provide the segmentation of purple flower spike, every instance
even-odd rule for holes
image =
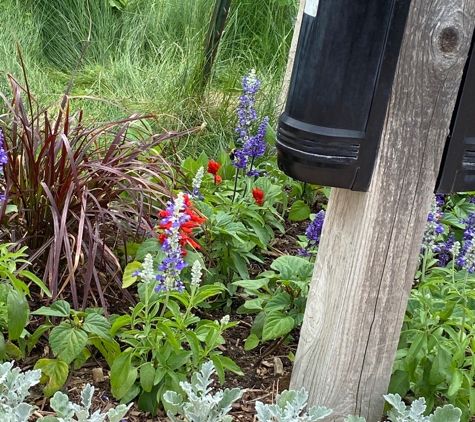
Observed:
[[[238,119],[238,124],[234,132],[240,136],[237,140],[238,143],[245,143],[249,138],[248,132],[251,126],[257,119],[257,113],[254,107],[255,99],[255,95],[261,84],[259,80],[256,77],[254,68],[250,73],[250,74],[242,78],[242,86],[244,94],[240,98],[240,104],[237,109]]]
[[[450,255],[453,249],[455,242],[455,234],[452,232],[446,240],[436,245],[434,245],[433,250],[434,252],[438,253],[438,265],[441,267],[445,267],[450,260],[451,256]]]
[[[184,261],[182,248],[180,244],[181,235],[180,234],[180,226],[191,218],[185,211],[187,207],[185,201],[183,193],[179,193],[174,203],[169,203],[166,210],[170,215],[161,220],[161,224],[166,225],[170,224],[169,228],[164,231],[166,235],[161,248],[165,253],[165,257],[157,269],[162,273],[156,276],[158,283],[155,289],[156,292],[172,290],[177,290],[182,292],[184,287],[183,283],[180,279],[180,273],[188,264]]]
[[[433,249],[436,239],[438,235],[444,233],[444,229],[442,224],[440,220],[441,218],[441,212],[439,207],[437,204],[437,199],[435,195],[434,195],[429,213],[427,219],[426,228],[424,234],[421,254],[425,248]]]
[[[308,241],[308,245],[303,249],[299,249],[298,253],[303,256],[312,256],[310,249],[318,246],[320,242],[322,230],[325,218],[325,212],[326,211],[322,210],[318,213],[317,213],[313,221],[309,225],[306,230],[306,234]]]
[[[246,155],[241,151],[243,150],[236,150],[234,153],[234,159],[231,163],[238,169],[245,169],[247,166],[248,159]]]
[[[268,117],[265,117],[259,126],[256,136],[249,138],[243,146],[242,151],[246,156],[254,158],[263,156],[265,152],[266,147],[264,139],[266,134],[267,127],[269,119]]]

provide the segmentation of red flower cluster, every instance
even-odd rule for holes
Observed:
[[[252,194],[254,199],[259,206],[262,206],[264,201],[264,192],[261,190],[257,188],[255,188],[252,190]]]
[[[207,170],[207,172],[213,174],[214,176],[214,178],[215,184],[219,183],[223,180],[222,179],[217,173],[221,166],[219,163],[212,160],[209,160]]]
[[[206,218],[201,217],[194,211],[192,202],[190,201],[189,197],[186,193],[184,196],[185,207],[184,214],[188,216],[187,220],[180,224],[180,238],[179,242],[182,247],[189,245],[194,248],[198,249],[201,246],[191,237],[193,229],[199,227],[199,225],[206,221]],[[170,221],[164,224],[161,222],[157,229],[166,230],[171,228],[172,221]],[[163,219],[171,216],[171,212],[166,210],[159,211],[159,217]],[[158,239],[163,244],[167,235],[166,233],[160,233]],[[182,249],[183,255],[186,255],[186,251]]]

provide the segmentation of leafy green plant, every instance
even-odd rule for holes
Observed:
[[[224,318],[220,321],[204,320],[193,314],[193,310],[208,299],[220,294],[224,288],[219,285],[199,285],[201,274],[201,266],[197,260],[193,265],[191,282],[188,290],[179,291],[170,289],[156,292],[157,282],[155,274],[158,265],[153,263],[152,254],[146,254],[140,275],[141,281],[138,289],[140,301],[128,314],[116,317],[111,329],[111,335],[116,336],[120,342],[128,345],[117,357],[112,365],[110,375],[112,392],[116,398],[126,402],[139,395],[138,407],[155,414],[158,406],[163,400],[163,394],[168,390],[180,391],[180,381],[185,381],[188,374],[199,368],[204,361],[211,359],[217,367],[220,379],[224,381],[224,369],[242,374],[239,368],[230,358],[223,356],[217,347],[225,342],[222,336],[223,331],[235,325],[235,322],[229,322],[229,318]],[[131,275],[123,280],[126,286],[135,282],[137,276]],[[136,263],[130,263],[131,268],[137,269]],[[131,273],[126,268],[126,275]]]
[[[18,359],[25,356],[25,329],[29,320],[29,308],[27,297],[30,293],[28,285],[21,278],[26,279],[38,285],[45,294],[51,297],[51,294],[41,280],[31,272],[22,268],[30,263],[25,260],[26,255],[25,251],[26,247],[21,248],[16,251],[14,249],[14,244],[0,244],[0,360],[13,357]],[[8,331],[8,341],[6,342],[2,331]],[[20,348],[11,342],[14,340],[18,341]],[[18,268],[21,263],[22,267]]]
[[[89,294],[95,285],[102,307],[107,311],[102,288],[102,278],[114,280],[120,287],[121,279],[121,266],[114,253],[115,248],[126,245],[128,241],[140,240],[153,229],[150,217],[158,212],[159,207],[170,194],[169,187],[172,165],[159,155],[143,157],[144,153],[163,142],[192,131],[151,134],[145,130],[146,126],[129,128],[132,122],[140,122],[143,118],[136,116],[114,122],[86,125],[81,109],[72,113],[69,92],[72,80],[59,103],[43,108],[37,104],[29,88],[24,66],[25,89],[10,74],[9,79],[13,97],[10,102],[1,91],[7,112],[0,118],[0,124],[5,134],[4,145],[9,161],[4,167],[5,182],[1,181],[7,199],[0,205],[0,227],[9,241],[28,247],[30,261],[39,268],[55,300],[67,285],[74,309],[86,308]],[[7,203],[15,205],[18,211],[13,215],[5,215]]]
[[[466,194],[437,198],[438,204],[434,201],[429,215],[421,252],[420,267],[416,273],[416,283],[409,299],[388,392],[404,396],[409,392],[416,397],[425,397],[428,411],[436,405],[449,402],[462,410],[461,420],[467,422],[475,412],[475,389],[472,382],[475,372],[475,317],[473,311],[475,305],[473,263],[470,257],[472,244],[472,235],[475,222],[474,205]]]
[[[70,402],[68,396],[58,391],[50,400],[50,404],[57,416],[47,416],[39,419],[38,421],[43,422],[103,422],[107,419],[110,422],[120,422],[132,405],[132,403],[128,405],[121,404],[116,407],[108,409],[106,413],[102,413],[98,410],[91,414],[92,399],[94,392],[94,387],[88,383],[81,393],[81,405]]]
[[[51,396],[63,386],[67,379],[69,372],[69,365],[73,363],[75,368],[81,367],[91,355],[90,346],[96,347],[106,359],[110,366],[120,351],[119,344],[110,336],[111,323],[95,309],[87,309],[83,312],[71,309],[69,303],[63,300],[55,301],[49,308],[44,306],[31,313],[35,315],[43,315],[47,317],[45,323],[39,326],[28,341],[29,350],[35,345],[41,335],[50,330],[49,337],[49,343],[55,359],[43,358],[38,360],[35,365],[35,369],[42,369],[42,383],[46,384],[43,390],[47,397]],[[59,324],[50,322],[50,317],[63,319]]]
[[[186,421],[193,422],[228,422],[232,421],[232,417],[227,415],[232,408],[232,404],[242,396],[243,390],[237,388],[221,390],[212,395],[210,387],[213,381],[210,377],[215,371],[214,365],[212,361],[204,362],[199,373],[197,372],[193,373],[190,383],[182,380],[180,384],[187,397],[187,401],[183,400],[183,396],[175,391],[168,391],[164,394],[163,399],[168,405],[167,416],[174,422],[181,421],[174,415],[178,414],[185,418]]]
[[[260,342],[275,340],[270,351],[282,344],[290,334],[291,330],[302,324],[308,293],[308,288],[313,271],[313,264],[303,257],[283,255],[272,262],[271,269],[262,273],[254,280],[239,280],[232,284],[243,288],[243,292],[239,294],[245,299],[245,303],[238,308],[239,313],[257,313],[251,329],[250,334],[245,343],[245,349],[249,350],[258,346]]]
[[[213,282],[220,281],[227,285],[228,289],[232,288],[231,282],[238,277],[248,279],[249,275],[247,267],[251,261],[263,263],[261,250],[267,250],[275,236],[274,229],[284,232],[282,224],[282,218],[276,208],[283,195],[281,186],[273,183],[269,178],[260,177],[255,180],[247,177],[237,178],[235,169],[227,153],[221,152],[220,162],[215,162],[218,168],[215,173],[205,172],[199,192],[201,200],[195,201],[195,205],[207,219],[203,227],[203,235],[197,239],[206,252],[204,257],[209,271],[206,277],[206,282]],[[191,179],[201,167],[208,168],[212,162],[203,152],[196,161],[189,157],[183,162],[181,167],[186,176]],[[252,196],[255,188],[262,193],[262,199],[257,200]],[[218,183],[215,176],[219,176]]]

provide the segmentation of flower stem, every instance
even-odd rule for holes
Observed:
[[[251,172],[252,171],[253,165],[255,158],[256,157],[252,156],[250,166],[249,172]],[[246,195],[248,186],[248,183],[246,183],[244,189],[243,194],[243,198]]]
[[[466,311],[465,309],[467,304],[466,291],[466,284],[468,279],[468,275],[469,273],[467,269],[463,284],[463,288],[462,295],[463,299],[462,320],[460,330],[460,342],[464,341],[463,340],[463,335],[465,332],[465,327]]]
[[[166,293],[166,295],[163,303],[163,307],[160,313],[160,317],[163,317],[164,313],[167,308],[170,295],[170,292],[167,288]]]
[[[232,202],[234,203],[235,198],[237,189],[238,178],[239,174],[239,168],[236,168],[236,173],[235,178],[234,189],[233,193]]]

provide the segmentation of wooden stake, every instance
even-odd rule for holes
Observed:
[[[403,319],[418,259],[422,237],[455,102],[475,23],[475,0],[413,0],[409,14],[382,138],[381,147],[369,193],[337,189],[332,190],[308,301],[291,383],[293,389],[304,387],[309,391],[309,405],[323,405],[335,410],[327,421],[341,421],[349,414],[357,414],[372,422],[380,420]]]

